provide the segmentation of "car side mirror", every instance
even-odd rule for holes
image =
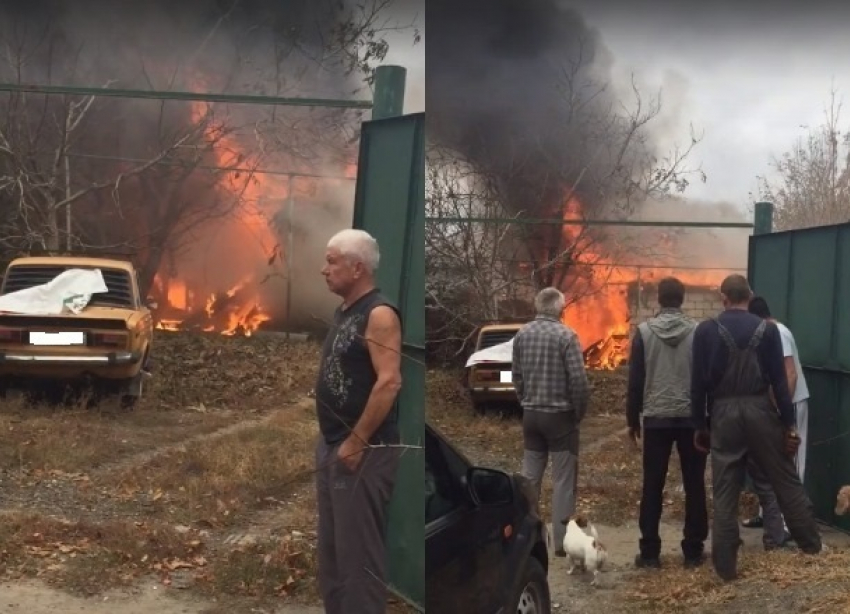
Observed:
[[[514,499],[513,482],[510,476],[502,471],[487,468],[471,467],[467,473],[467,483],[469,491],[475,504],[482,507],[491,507],[511,504]]]
[[[158,308],[158,304],[156,300],[150,299],[146,302],[147,307],[151,310],[157,310]]]

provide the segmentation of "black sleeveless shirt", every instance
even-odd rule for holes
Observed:
[[[370,314],[375,307],[385,305],[390,307],[400,316],[397,308],[382,295],[378,289],[374,289],[360,298],[346,309],[338,308],[334,315],[334,322],[324,342],[318,378],[315,388],[318,421],[322,436],[328,445],[337,445],[349,436],[353,428],[364,412],[367,402],[377,378],[364,337]],[[398,443],[399,437],[397,424],[398,404],[397,399],[385,420],[378,428],[369,443]]]

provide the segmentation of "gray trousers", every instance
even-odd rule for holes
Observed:
[[[523,416],[524,452],[522,474],[533,483],[537,491],[539,500],[543,476],[550,456],[552,460],[553,499],[551,504],[553,546],[555,550],[562,550],[566,527],[561,521],[575,513],[577,482],[579,442],[579,430],[577,421],[573,412],[552,413],[530,410],[525,410]]]
[[[316,483],[318,506],[318,582],[326,614],[385,614],[387,598],[385,534],[387,522],[387,508],[392,495],[399,462],[399,448],[383,448],[367,449],[356,472],[350,472],[337,459],[338,446],[329,446],[320,438],[316,450]]]
[[[712,557],[715,569],[722,578],[728,580],[737,577],[737,559],[740,537],[737,515],[740,495],[748,463],[751,459],[762,471],[767,482],[771,486],[792,536],[803,552],[814,554],[821,551],[821,540],[812,507],[797,473],[794,460],[783,452],[785,432],[778,415],[767,398],[744,398],[716,399],[712,412],[711,423],[711,459],[713,478],[714,514],[712,536]]]

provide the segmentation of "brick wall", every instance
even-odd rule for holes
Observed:
[[[694,287],[688,287],[686,292],[683,310],[690,316],[698,320],[703,320],[717,315],[723,308],[719,293],[716,288]],[[638,296],[636,287],[629,295],[631,310],[631,324],[635,326],[653,316],[658,311],[657,298],[657,292],[654,286],[646,286],[641,289],[640,296]]]

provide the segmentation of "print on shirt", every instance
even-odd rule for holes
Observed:
[[[358,324],[363,320],[363,314],[357,314],[345,319],[339,324],[330,353],[326,360],[324,372],[326,386],[334,398],[341,404],[346,402],[349,389],[352,383],[351,379],[346,377],[341,364],[341,357],[351,346],[357,337]]]

